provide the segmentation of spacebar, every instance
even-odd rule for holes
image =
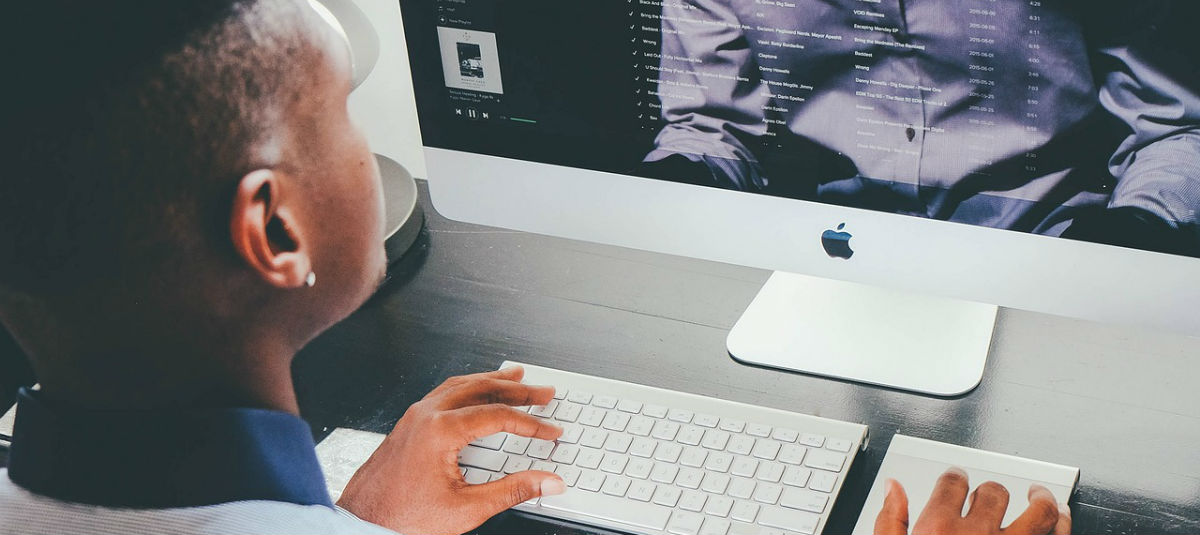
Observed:
[[[617,498],[602,494],[572,489],[562,495],[542,497],[540,504],[541,507],[584,515],[608,521],[655,530],[664,530],[671,514],[671,509],[664,507],[623,498]]]

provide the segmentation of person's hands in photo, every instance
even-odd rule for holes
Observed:
[[[554,387],[529,386],[520,383],[524,373],[523,368],[509,368],[494,372],[451,378],[409,409],[383,443],[353,477],[343,493],[338,505],[365,520],[402,533],[451,534],[463,533],[477,527],[491,517],[520,503],[544,495],[560,494],[566,490],[563,480],[553,473],[538,471],[518,472],[487,484],[470,485],[463,479],[457,461],[461,448],[476,439],[501,432],[553,441],[561,436],[562,429],[512,407],[546,405],[554,398]]]
[[[971,494],[969,511],[964,517],[962,510],[968,498],[969,484],[966,473],[953,467],[940,477],[929,500],[912,529],[912,534],[1005,535],[1069,535],[1071,530],[1070,510],[1064,505],[1060,506],[1051,492],[1043,486],[1033,484],[1028,491],[1029,507],[1007,527],[1002,528],[1002,522],[1009,503],[1009,494],[1006,488],[995,482],[985,482]],[[887,492],[882,510],[877,517],[874,531],[876,535],[909,535],[909,503],[903,486],[895,480],[887,480]]]

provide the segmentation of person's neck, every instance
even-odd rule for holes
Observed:
[[[132,347],[74,354],[63,354],[34,359],[43,394],[51,401],[91,410],[198,410],[220,408],[254,408],[280,411],[298,415],[299,409],[289,367],[296,350],[285,344],[265,341],[249,344],[225,343],[198,343],[164,345],[141,343]]]

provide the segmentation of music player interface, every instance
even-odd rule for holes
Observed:
[[[402,0],[425,143],[437,147],[992,227],[1192,255],[1200,248],[1200,79],[1190,62],[1186,26],[1198,8],[1185,2],[1080,2],[1064,0],[634,0],[630,2],[558,2],[546,0]]]

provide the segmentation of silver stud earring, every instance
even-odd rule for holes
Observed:
[[[310,272],[306,278],[305,283],[308,288],[314,287],[316,283],[316,277],[315,272]]]

